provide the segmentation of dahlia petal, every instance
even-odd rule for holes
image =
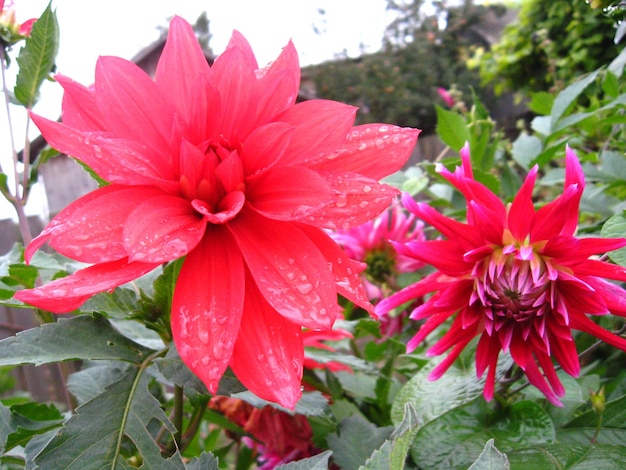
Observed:
[[[105,131],[106,127],[103,119],[97,106],[93,90],[89,89],[65,76],[58,74],[54,76],[56,80],[64,89],[62,109],[63,123],[70,127],[83,130],[98,131]]]
[[[298,103],[276,117],[276,121],[283,121],[295,127],[294,132],[285,156],[283,160],[285,164],[296,165],[306,162],[314,162],[329,154],[332,154],[343,145],[345,139],[353,124],[357,108],[338,102],[327,100],[310,100]]]
[[[409,353],[413,352],[430,334],[450,317],[455,311],[451,311],[446,313],[432,315],[420,328],[416,334],[408,341],[406,349],[408,354]]]
[[[257,105],[258,84],[255,75],[256,61],[248,46],[241,48],[242,43],[236,38],[246,40],[238,33],[234,31],[230,46],[217,57],[211,68],[211,81],[220,94],[222,106],[221,122],[218,128],[226,140],[234,143],[238,140],[245,140],[257,123],[254,118]]]
[[[246,280],[246,288],[244,312],[231,363],[231,367],[238,378],[251,392],[264,399],[276,402],[289,409],[293,410],[301,395],[301,383],[303,368],[304,352],[301,327],[291,322],[273,309],[258,291],[252,280],[249,276]]]
[[[327,181],[315,172],[303,167],[278,167],[264,173],[255,178],[248,183],[246,192],[249,203],[259,212],[272,219],[289,220],[305,217],[332,201],[333,193]]]
[[[457,244],[448,240],[431,240],[429,241],[413,241],[402,244],[392,242],[393,246],[399,254],[412,257],[434,266],[442,272],[448,275],[453,276],[465,274],[471,272],[473,265],[463,260],[463,254],[460,250]]]
[[[521,241],[525,240],[529,233],[534,211],[534,205],[532,199],[532,194],[534,187],[538,169],[536,164],[528,174],[522,186],[516,195],[508,211],[507,220],[508,227],[515,239]]]
[[[207,223],[206,219],[198,214],[187,200],[174,196],[164,196],[149,198],[137,206],[129,216],[124,226],[123,235],[124,246],[131,260],[154,263],[159,263],[173,260],[186,255],[197,246],[204,234]]]
[[[585,315],[577,312],[571,314],[570,323],[571,328],[579,330],[588,333],[605,342],[626,352],[626,339],[604,329]]]
[[[581,193],[582,193],[585,186],[585,179],[583,170],[578,158],[574,151],[566,144],[566,162],[565,189],[571,185],[577,185]]]
[[[349,258],[343,250],[322,230],[315,227],[299,224],[298,226],[317,247],[331,266],[331,270],[334,276],[338,293],[358,306],[373,314],[373,307],[370,302],[359,274],[366,268],[365,264]]]
[[[394,198],[398,194],[398,190],[388,185],[380,184],[376,181],[354,173],[328,172],[318,172],[328,182],[335,194],[334,201],[324,206],[323,210],[302,218],[304,222],[314,225],[332,229],[353,227],[365,223],[389,207]]]
[[[573,270],[576,276],[593,276],[599,278],[606,278],[626,282],[626,268],[621,266],[601,261],[590,259],[588,259],[572,267]]]
[[[171,323],[174,341],[181,358],[203,382],[212,393],[216,392],[221,377],[231,360],[241,322],[244,306],[244,293],[245,279],[244,266],[241,255],[230,233],[224,227],[212,227],[198,245],[186,258],[183,264],[177,281],[172,304]],[[250,322],[256,326],[256,318]]]
[[[459,222],[443,215],[428,204],[416,202],[411,195],[407,193],[402,193],[402,202],[404,207],[419,218],[436,228],[445,238],[453,240],[463,246],[463,249],[468,251],[485,243],[482,234],[473,226]]]
[[[444,360],[440,363],[430,372],[428,376],[428,380],[434,381],[440,378],[449,368],[459,356],[460,354],[473,338],[475,336],[471,335],[464,334],[463,337],[458,339],[457,344],[453,348],[451,352],[446,356]],[[430,355],[430,349],[427,354]]]
[[[194,93],[195,85],[199,76],[208,73],[209,65],[191,25],[178,16],[174,16],[170,23],[168,36],[158,62],[155,74],[155,81],[162,94],[171,98],[178,112],[185,117],[190,102],[197,101],[198,97]]]
[[[256,58],[252,49],[249,43],[245,37],[237,30],[233,30],[232,34],[226,47],[226,51],[233,49],[238,49],[242,56],[240,60],[245,63],[246,67],[252,70],[257,70],[259,67]]]
[[[613,315],[626,316],[626,290],[616,284],[606,281],[603,279],[596,277],[589,276],[584,278],[584,281],[595,289],[597,293],[601,296],[606,304],[608,309]]]
[[[240,154],[245,175],[254,176],[264,172],[276,164],[282,157],[290,142],[294,129],[292,125],[280,122],[275,122],[264,125],[257,128],[250,134],[243,144]]]
[[[368,124],[353,127],[348,133],[341,149],[314,162],[312,167],[318,170],[331,171],[351,171],[378,180],[401,169],[409,158],[415,146],[420,131],[416,129],[406,128],[380,124]]]
[[[469,328],[464,329],[458,317],[457,317],[448,331],[432,346],[427,351],[427,356],[433,356],[441,354],[459,344],[463,344],[463,348],[476,336],[478,328],[476,324]],[[456,356],[461,352],[457,351]]]
[[[228,225],[235,237],[248,267],[261,293],[272,307],[286,318],[297,324],[314,329],[330,329],[336,317],[338,309],[334,278],[323,255],[308,237],[293,224],[268,219],[249,208],[244,208],[242,215],[230,221]]]
[[[164,95],[149,76],[134,63],[117,57],[99,57],[96,66],[96,101],[109,129],[119,137],[143,142],[148,146],[166,153],[170,150],[171,120],[173,111],[170,104],[165,101]]]
[[[564,338],[553,337],[550,342],[552,355],[555,359],[562,367],[565,372],[574,377],[578,377],[580,370],[580,364],[578,358],[578,354],[575,342],[572,339],[568,340],[562,339]],[[545,371],[547,367],[543,366],[542,367]],[[540,358],[541,354],[537,356]]]
[[[63,153],[76,158],[88,166],[103,179],[109,182],[130,185],[155,184],[167,190],[173,190],[177,184],[172,181],[173,175],[171,164],[159,155],[135,142],[123,139],[111,138],[104,134],[79,131],[64,124],[49,120],[31,113],[31,117],[48,143],[54,148]]]
[[[467,206],[467,216],[468,222],[480,232],[486,241],[497,246],[503,242],[504,220],[495,212],[490,207],[479,204],[473,200],[469,200]]]
[[[133,210],[148,199],[162,196],[164,193],[152,187],[109,185],[93,191],[73,202],[59,213],[46,227],[35,243],[35,249],[39,247],[44,238],[49,239],[50,246],[60,253],[73,259],[88,263],[104,263],[128,257],[123,238],[123,228]],[[29,246],[27,260],[33,253]]]
[[[547,240],[558,235],[572,236],[577,228],[578,222],[578,209],[580,197],[582,193],[580,186],[576,185],[571,185],[565,189],[563,193],[556,199],[540,208],[534,215],[531,227],[530,236],[531,243],[533,242]]]
[[[295,69],[285,69],[278,72],[273,72],[267,73],[259,79],[259,88],[263,90],[258,102],[256,120],[259,123],[270,122],[295,103],[299,91],[300,75],[299,67],[297,65]]]
[[[578,239],[578,244],[576,252],[576,256],[585,259],[593,255],[606,253],[626,246],[626,238],[609,238],[590,237],[586,238],[582,238]]]
[[[238,190],[241,190],[243,185],[243,167],[238,152],[233,151],[216,166],[215,173],[222,186],[227,193]]]
[[[68,313],[78,308],[92,296],[98,293],[111,290],[121,285],[138,278],[155,268],[160,264],[135,262],[129,263],[127,259],[123,259],[106,263],[97,264],[77,271],[69,276],[55,280],[41,287],[23,290],[16,292],[14,297],[19,300],[41,309],[55,313]]]
[[[524,371],[530,383],[540,390],[545,396],[549,402],[558,407],[562,407],[563,405],[559,398],[559,397],[547,382],[534,360],[530,360],[524,369]]]
[[[547,379],[552,389],[553,389],[557,396],[563,396],[565,393],[565,389],[557,375],[553,364],[550,356],[545,354],[537,354],[537,360],[545,378]],[[573,376],[577,377],[578,373]]]
[[[218,137],[220,120],[222,111],[222,104],[220,94],[211,83],[206,75],[203,74],[198,76],[191,92],[192,99],[186,103],[188,109],[184,113],[186,126],[184,132],[184,137],[195,145],[199,146],[207,141]]]
[[[381,300],[375,307],[375,314],[382,315],[405,303],[418,298],[426,294],[440,289],[447,284],[439,279],[443,276],[438,271],[425,277],[416,283],[408,286]]]

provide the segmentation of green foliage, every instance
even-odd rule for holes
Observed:
[[[408,30],[404,28],[401,34],[397,31],[398,25],[390,25],[388,35],[400,37],[402,41],[388,41],[384,51],[354,59],[339,60],[308,68],[307,72],[315,82],[316,94],[321,97],[345,102],[360,107],[358,121],[362,123],[373,122],[385,122],[420,128],[424,134],[433,133],[437,118],[435,105],[442,102],[436,91],[438,87],[449,88],[456,83],[469,98],[471,88],[478,90],[483,98],[487,99],[489,93],[479,88],[479,78],[477,72],[468,70],[464,63],[472,47],[483,44],[484,39],[474,32],[475,27],[487,13],[497,8],[469,4],[460,7],[450,7],[445,10],[448,18],[446,28],[440,29],[435,16],[422,18]],[[407,20],[421,2],[411,3],[412,10],[404,16]]]
[[[59,42],[59,28],[55,13],[50,3],[42,15],[33,25],[30,37],[26,39],[25,44],[20,51],[17,61],[20,67],[14,92],[17,99],[26,107],[32,108],[37,101],[40,86],[54,68]]]
[[[478,51],[470,62],[479,67],[483,83],[487,82],[493,84],[497,92],[508,91],[523,92],[559,90],[576,77],[594,70],[611,61],[618,53],[620,48],[613,41],[614,31],[613,20],[598,9],[592,9],[585,0],[525,0],[521,5],[517,21],[505,27],[500,41],[489,50]]]

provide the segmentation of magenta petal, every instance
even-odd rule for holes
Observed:
[[[193,250],[200,241],[204,233],[207,222],[205,218],[196,212],[189,201],[175,196],[162,196],[149,199],[137,206],[130,215],[124,227],[123,236],[125,248],[131,260],[156,263],[170,261],[181,257]]]
[[[406,128],[380,124],[368,124],[353,127],[346,137],[346,141],[341,149],[313,163],[313,167],[318,170],[333,171],[348,171],[355,172],[375,180],[379,180],[401,169],[410,156],[415,146],[420,131],[416,129]]]
[[[15,293],[15,298],[38,308],[55,313],[65,313],[75,310],[93,295],[102,292],[107,291],[138,278],[155,268],[160,264],[135,262],[130,263],[125,259],[116,261],[94,265],[78,271],[66,277],[58,279],[38,288],[19,291]]]
[[[244,265],[238,249],[229,232],[222,227],[212,227],[198,246],[188,255],[183,264],[177,281],[172,305],[171,322],[173,336],[180,357],[203,382],[212,393],[216,392],[221,377],[230,362],[236,339],[239,333],[244,303]],[[256,319],[252,319],[252,323],[256,325]]]
[[[264,399],[276,402],[289,409],[293,410],[302,393],[300,389],[303,369],[304,349],[300,326],[292,323],[273,309],[258,291],[253,280],[248,277],[246,281],[246,289],[244,311],[239,334],[235,346],[231,363],[231,367],[239,379],[251,392]]]
[[[251,176],[265,172],[279,161],[282,157],[290,142],[294,127],[288,123],[277,122],[260,126],[251,133],[243,144],[240,156],[245,174]]]
[[[530,231],[530,227],[534,213],[534,205],[532,199],[532,194],[538,169],[535,165],[528,174],[522,186],[515,197],[510,207],[507,217],[508,227],[515,239],[521,241],[525,240]]]
[[[106,126],[104,121],[97,106],[93,89],[89,89],[66,77],[58,74],[54,77],[64,90],[63,101],[63,123],[73,128],[84,130],[97,131],[106,131]]]
[[[326,260],[320,251],[302,231],[295,224],[267,219],[249,208],[244,208],[241,215],[227,224],[232,231],[242,252],[245,261],[261,293],[272,307],[285,317],[297,324],[314,329],[331,329],[338,311],[335,282]]]

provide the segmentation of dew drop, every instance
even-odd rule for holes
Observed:
[[[293,281],[295,278],[295,274],[292,272],[288,272],[286,275],[287,279],[291,281]]]
[[[299,292],[304,295],[306,295],[310,293],[313,289],[313,285],[312,284],[307,282],[307,283],[298,284],[296,287]]]
[[[367,193],[371,192],[372,188],[371,186],[367,185],[366,184],[363,188],[363,192],[366,193]]]
[[[363,208],[367,207],[369,205],[369,201],[364,200],[359,203],[359,205],[362,209]]]
[[[202,365],[206,367],[207,366],[209,365],[210,361],[209,357],[203,357],[201,360]]]

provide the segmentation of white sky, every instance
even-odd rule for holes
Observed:
[[[366,52],[373,52],[380,48],[384,30],[393,18],[385,9],[386,0],[133,0],[52,0],[60,26],[60,48],[57,60],[57,71],[86,85],[92,84],[96,61],[99,55],[113,55],[129,59],[160,36],[159,26],[167,26],[168,18],[176,14],[193,24],[203,11],[207,11],[212,37],[209,45],[218,54],[223,50],[233,29],[239,30],[250,42],[261,66],[275,58],[287,42],[292,39],[300,56],[301,66],[333,59],[344,51],[354,57],[360,55],[362,45]],[[42,92],[42,99],[35,107],[35,112],[51,118],[60,116],[61,90],[55,83],[45,83]],[[39,16],[46,8],[49,0],[15,0],[18,21]],[[5,113],[0,111],[0,161],[5,171],[9,169],[10,151]],[[24,117],[15,111],[13,117],[17,141],[22,143]],[[12,209],[5,201],[0,206],[0,220],[12,214]],[[38,212],[37,207],[32,207],[29,212]],[[323,9],[326,13],[321,15],[318,9]]]

